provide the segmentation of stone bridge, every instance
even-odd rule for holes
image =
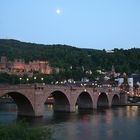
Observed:
[[[75,112],[76,106],[77,105],[78,105],[78,109],[97,109],[97,107],[103,107],[101,106],[109,107],[117,105],[126,105],[127,101],[127,95],[126,93],[121,91],[118,87],[86,87],[66,86],[46,85],[37,85],[39,86],[31,85],[17,85],[15,86],[10,86],[0,87],[0,97],[1,97],[7,94],[12,97],[16,104],[18,108],[18,115],[29,116],[37,117],[42,116],[43,116],[44,112],[44,105],[49,96],[53,96],[55,102],[54,105],[54,111],[56,111]]]

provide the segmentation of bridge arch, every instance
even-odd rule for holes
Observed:
[[[109,107],[109,100],[107,94],[103,92],[104,93],[100,93],[98,97],[97,103],[97,107]]]
[[[54,100],[54,111],[59,111],[59,112],[63,111],[66,112],[70,112],[70,103],[69,99],[65,93],[61,91],[57,90],[52,92],[47,96],[46,101],[49,96],[53,96]]]
[[[93,101],[91,95],[87,92],[82,92],[82,94],[81,92],[77,98],[76,104],[78,105],[78,109],[93,109]]]
[[[118,95],[116,94],[115,94],[112,99],[112,101],[111,105],[114,106],[120,105],[120,99]]]
[[[17,114],[23,116],[35,116],[35,114],[32,104],[28,98],[29,97],[27,97],[23,94],[19,92],[11,91],[12,92],[3,93],[1,96],[1,97],[5,95],[7,95],[11,97],[14,101],[17,106]]]

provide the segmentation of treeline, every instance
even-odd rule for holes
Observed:
[[[53,67],[58,67],[64,69],[68,71],[70,69],[81,72],[89,70],[94,71],[98,69],[103,69],[106,71],[110,71],[112,66],[113,65],[114,65],[117,72],[121,72],[121,73],[125,72],[129,74],[129,73],[140,72],[140,60],[139,62],[140,56],[140,49],[138,48],[134,48],[127,50],[120,49],[116,49],[112,50],[114,52],[108,52],[105,50],[84,49],[82,49],[65,45],[46,45],[22,42],[15,40],[0,39],[0,56],[8,56],[6,57],[10,60],[14,60],[16,58],[20,58],[25,59],[26,62],[34,60],[48,60]]]

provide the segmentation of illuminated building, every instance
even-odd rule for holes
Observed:
[[[24,63],[26,62],[22,59],[16,59],[13,61],[7,61],[7,58],[4,56],[1,57],[0,66],[0,70],[1,74],[3,72],[5,72],[9,74],[14,74],[18,75],[29,74],[33,73],[34,71],[45,74],[50,74],[52,73],[52,69],[51,66],[50,66],[48,61],[38,61],[40,60],[35,61],[31,61],[28,63]]]

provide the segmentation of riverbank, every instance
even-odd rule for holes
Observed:
[[[138,103],[127,103],[128,106],[140,106],[140,102],[136,102]]]

